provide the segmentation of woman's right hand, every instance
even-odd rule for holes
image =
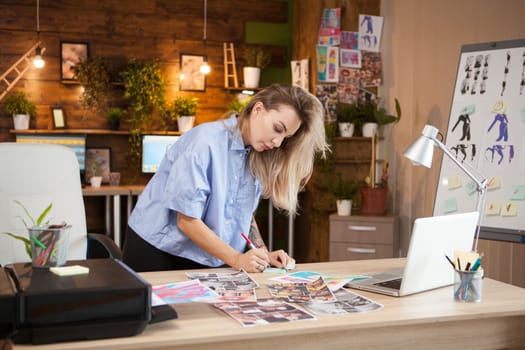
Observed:
[[[264,249],[252,249],[241,255],[240,253],[234,268],[239,269],[243,269],[247,272],[253,273],[258,272],[263,272],[266,267],[269,266],[269,257],[267,251]]]

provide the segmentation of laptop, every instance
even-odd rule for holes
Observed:
[[[415,220],[410,241],[409,248],[404,269],[391,270],[371,275],[371,278],[347,283],[347,287],[395,296],[403,296],[433,289],[453,284],[454,275],[452,265],[446,260],[445,254],[453,260],[455,250],[471,252],[479,216],[478,212],[467,213],[421,218]]]

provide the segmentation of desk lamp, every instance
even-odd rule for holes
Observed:
[[[487,187],[487,179],[482,176],[477,177],[461,163],[454,156],[441,141],[437,139],[437,135],[441,134],[437,128],[427,124],[424,128],[421,135],[413,144],[408,147],[404,153],[405,157],[411,160],[414,165],[422,165],[428,168],[430,168],[432,164],[433,152],[434,147],[438,147],[446,155],[462,170],[472,179],[477,186],[478,197],[476,206],[476,210],[479,214],[478,223],[473,247],[473,251],[477,252],[477,245],[479,237],[482,209],[484,204]]]

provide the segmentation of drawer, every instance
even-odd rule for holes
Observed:
[[[330,242],[330,253],[329,257],[330,261],[357,260],[384,258],[390,258],[394,257],[394,245],[374,245],[370,244],[348,243],[338,243]]]
[[[380,222],[376,223],[370,222],[365,223],[361,222],[343,221],[338,221],[332,220],[330,223],[330,242],[351,242],[368,243],[393,244],[395,231],[393,223],[386,223]]]

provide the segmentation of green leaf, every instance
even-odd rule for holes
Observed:
[[[9,232],[4,232],[4,234],[6,234],[12,237],[13,238],[23,242],[24,243],[26,252],[30,259],[32,255],[31,252],[31,245],[29,239]]]
[[[16,200],[13,201],[20,206],[22,208],[26,215],[31,221],[34,226],[35,224],[35,222],[33,218],[30,214],[27,209],[20,201]],[[25,221],[20,216],[20,218],[24,224],[26,228],[28,227]]]
[[[50,211],[52,207],[52,203],[50,203],[46,208],[40,215],[37,220],[36,224],[38,225],[42,224],[43,221]]]

